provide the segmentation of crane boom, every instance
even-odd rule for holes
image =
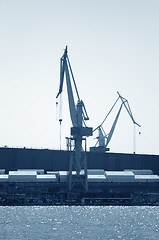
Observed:
[[[64,53],[60,60],[60,84],[58,93],[56,97],[57,99],[62,92],[63,88],[64,76],[66,76],[67,91],[69,106],[70,115],[73,127],[77,127],[78,126],[81,127],[81,125],[79,126],[79,123],[77,115],[78,115],[78,111],[75,105],[75,103],[72,89],[70,75],[71,72],[71,75],[75,89],[78,101],[82,108],[82,124],[83,122],[86,127],[86,125],[84,121],[89,119],[85,106],[82,100],[80,100],[79,94],[73,74],[71,66],[67,53],[67,45],[64,52]]]
[[[123,105],[122,103],[115,119],[111,129],[108,135],[108,137],[106,143],[106,147],[107,147],[111,139],[115,129],[119,116]]]
[[[63,88],[64,74],[65,66],[66,62],[67,50],[67,45],[64,53],[60,60],[60,84],[58,93],[56,97],[57,99],[58,97],[62,92]]]
[[[77,123],[76,112],[75,104],[74,100],[73,93],[71,85],[70,78],[68,70],[67,61],[65,67],[66,78],[67,88],[68,96],[69,106],[70,114],[72,122],[73,127],[77,127]]]
[[[73,93],[71,85],[70,76],[67,61],[67,45],[66,48],[62,57],[60,60],[60,82],[59,91],[56,97],[57,98],[62,93],[63,87],[64,75],[66,76],[67,92],[69,104],[70,115],[73,127],[77,127],[77,126],[76,109],[74,100]]]

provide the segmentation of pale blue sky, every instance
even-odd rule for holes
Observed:
[[[1,113],[0,124],[0,146],[27,147],[59,148],[59,124],[56,120],[56,96],[59,84],[59,61],[64,49],[68,44],[68,52],[80,96],[84,102],[90,119],[88,125],[94,128],[101,123],[117,98],[117,90],[123,97],[128,98],[135,120],[142,125],[141,129],[136,128],[136,153],[142,153],[159,154],[158,141],[159,125],[159,114],[158,110],[159,96],[158,92],[159,86],[159,0],[149,0],[79,0],[51,0],[0,0],[0,109]],[[133,152],[133,125],[124,108],[109,146],[112,152]],[[69,136],[71,124],[69,114],[66,92],[66,87],[64,87],[63,102],[62,147],[65,148],[65,137]],[[88,141],[90,147],[96,143],[93,138]],[[108,126],[104,125],[105,132],[109,132]],[[108,124],[112,125],[112,118]],[[142,135],[137,135],[140,130]]]

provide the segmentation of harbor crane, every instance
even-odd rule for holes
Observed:
[[[117,100],[115,102],[110,110],[102,122],[99,126],[95,128],[93,132],[96,132],[94,131],[98,130],[98,134],[97,141],[95,145],[95,147],[91,147],[90,150],[93,151],[109,151],[108,145],[110,141],[111,140],[120,114],[123,106],[124,106],[130,117],[135,127],[136,124],[139,127],[141,127],[134,119],[132,112],[129,105],[128,100],[121,96],[119,92],[117,92],[118,96]],[[112,111],[119,100],[119,99],[121,100],[121,104],[114,121],[112,126],[108,134],[106,134],[104,129],[103,126],[104,123]]]
[[[70,117],[72,122],[71,133],[69,148],[70,153],[69,172],[69,188],[70,192],[76,184],[76,183],[81,185],[84,187],[85,191],[88,191],[87,169],[86,146],[86,137],[91,136],[92,136],[93,130],[92,128],[86,126],[86,125],[85,121],[89,120],[89,119],[84,103],[80,98],[74,77],[71,66],[68,56],[67,45],[64,51],[64,53],[60,60],[60,84],[58,93],[56,97],[57,99],[62,92],[63,88],[64,76],[65,76],[67,88],[68,101],[69,105]],[[74,96],[73,94],[72,83],[73,83],[77,97],[78,100],[76,106],[75,103]],[[83,150],[82,144],[83,140],[85,142],[85,146]],[[76,174],[72,174],[73,169],[74,170]],[[80,171],[83,169],[85,171]]]

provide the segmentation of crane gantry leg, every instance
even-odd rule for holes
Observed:
[[[78,140],[76,139],[70,138],[70,154],[69,171],[69,191],[72,191],[74,187],[81,186],[83,187],[85,191],[88,191],[88,187],[87,170],[87,164],[86,147],[86,138],[82,138],[81,141],[85,141],[85,149],[81,151],[80,150],[80,155],[76,147],[77,143]],[[75,142],[75,146],[72,150],[71,148],[72,144],[71,143],[73,141]],[[73,175],[73,171],[74,169],[74,173]]]

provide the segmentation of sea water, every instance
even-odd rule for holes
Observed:
[[[114,240],[118,239],[125,240],[129,240],[133,239],[142,240],[146,239],[155,240],[159,240],[159,207],[151,207],[145,206],[141,207],[137,206],[128,207],[122,206],[59,206],[13,206],[15,207],[6,206],[4,207],[0,207],[0,240],[18,240],[16,239],[25,240],[40,240],[44,239],[49,240],[53,239],[57,240],[72,239],[88,239],[95,240],[99,239]]]

